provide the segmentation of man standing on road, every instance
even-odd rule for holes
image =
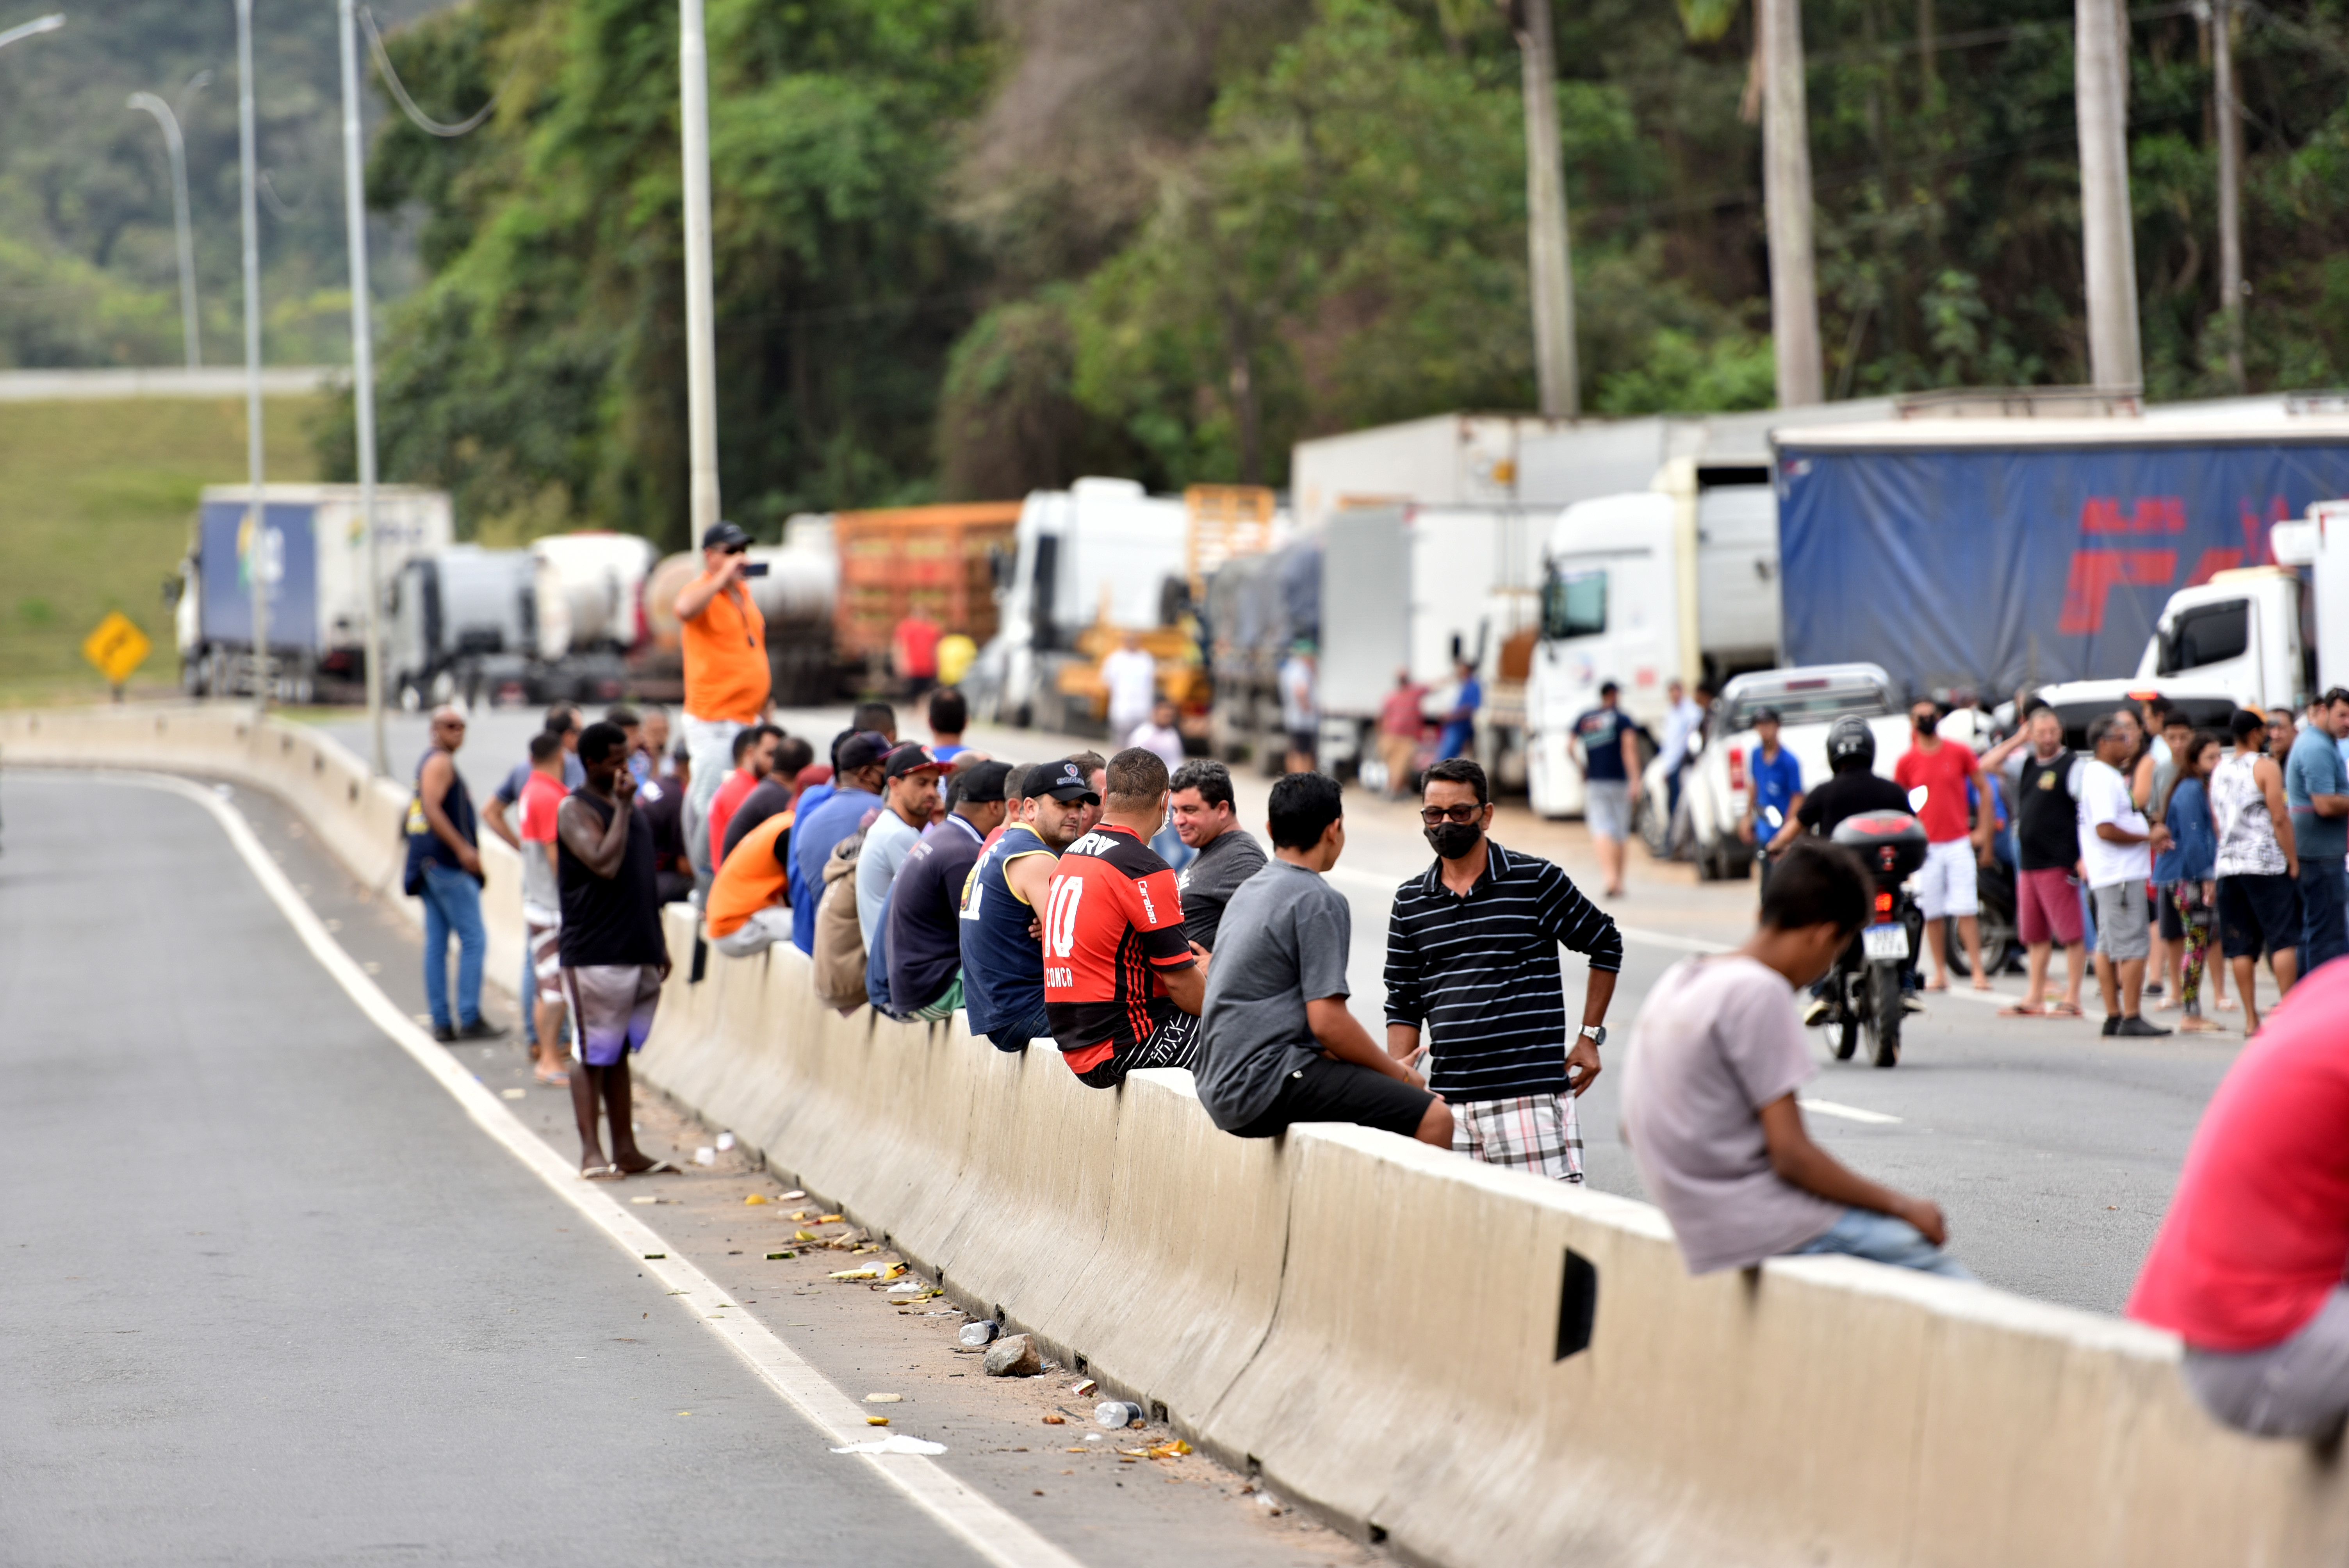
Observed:
[[[1734,954],[1686,959],[1666,973],[1641,1010],[1622,1097],[1623,1132],[1642,1182],[1666,1217],[1691,1274],[1752,1266],[1772,1256],[1836,1253],[1967,1280],[1972,1276],[1942,1250],[1947,1228],[1937,1204],[1890,1190],[1854,1173],[1808,1138],[1795,1094],[1819,1069],[1788,1005],[1790,988],[1810,986],[1831,971],[1840,952],[1869,917],[1870,873],[1850,850],[1811,839],[1790,845],[1763,897],[1761,928]]]
[[[1756,712],[1754,721],[1757,742],[1745,759],[1749,799],[1747,813],[1740,824],[1740,838],[1746,843],[1765,846],[1761,860],[1761,881],[1765,891],[1772,861],[1766,848],[1783,827],[1794,821],[1806,796],[1799,760],[1780,746],[1781,717],[1775,708],[1764,707]]]
[[[1227,766],[1218,760],[1187,760],[1174,773],[1171,782],[1171,810],[1176,832],[1195,856],[1177,876],[1188,941],[1211,953],[1216,945],[1221,915],[1237,889],[1266,866],[1266,854],[1251,835],[1237,824],[1232,780]]]
[[[2219,846],[2215,863],[2222,951],[2233,973],[2244,1015],[2246,1037],[2258,1033],[2261,1022],[2256,1001],[2256,965],[2262,949],[2268,955],[2280,996],[2290,992],[2297,976],[2296,951],[2304,928],[2300,908],[2298,856],[2280,766],[2262,751],[2270,730],[2265,717],[2255,710],[2236,711],[2230,724],[2236,748],[2214,768],[2209,787]]]
[[[835,776],[831,793],[817,805],[800,808],[792,832],[792,857],[799,877],[792,892],[794,918],[793,940],[802,952],[813,956],[817,913],[826,884],[823,868],[841,841],[862,830],[881,810],[885,759],[892,747],[878,732],[862,731],[850,734],[835,748]]]
[[[771,692],[771,671],[765,648],[763,615],[742,583],[750,536],[736,524],[722,521],[709,527],[701,540],[704,573],[680,592],[673,606],[680,623],[684,674],[683,733],[692,762],[692,778],[684,811],[686,837],[698,877],[705,888],[715,869],[708,863],[712,846],[707,827],[710,803],[728,774],[736,733],[764,719]]]
[[[2341,1020],[2349,1014],[2349,965],[2340,965],[2305,981],[2305,995],[2241,1050],[2202,1115],[2170,1205],[2127,1307],[2127,1316],[2178,1334],[2186,1342],[2179,1373],[2195,1398],[2214,1418],[2238,1430],[2271,1437],[2337,1441],[2349,1404],[2349,1286],[2343,1280],[2343,1257],[2349,1254],[2349,1171],[2341,1156],[2349,1127],[2349,1075],[2343,1072]]]
[[[523,842],[509,815],[517,809],[534,765],[527,757],[512,769],[481,810],[481,823],[520,853]],[[575,753],[582,724],[580,709],[567,703],[555,703],[545,711],[543,732],[555,735],[561,743],[559,781],[564,790],[578,787],[585,776]],[[541,1045],[533,1009],[528,1002],[537,985],[533,970],[531,954],[525,947],[523,970],[516,994],[523,1001],[523,1025],[525,1042],[534,1049]]]
[[[860,933],[868,954],[876,950],[883,936],[883,913],[897,872],[940,807],[939,780],[945,769],[921,745],[908,741],[891,749],[883,761],[885,808],[868,828],[857,864],[855,892]]]
[[[533,770],[525,784],[520,804],[523,911],[531,985],[522,998],[534,1021],[535,1076],[541,1084],[554,1088],[569,1083],[561,1048],[564,1001],[561,983],[559,944],[561,903],[557,869],[557,817],[568,792],[561,782],[561,769],[565,751],[561,735],[542,731],[529,745]]]
[[[1417,1073],[1382,1049],[1347,1007],[1350,918],[1349,904],[1324,879],[1345,847],[1340,786],[1323,774],[1285,776],[1271,788],[1268,819],[1278,859],[1235,896],[1226,920],[1233,944],[1207,983],[1195,1078],[1201,1103],[1223,1130],[1248,1138],[1273,1136],[1298,1121],[1340,1121],[1376,1127],[1445,1149],[1454,1143],[1451,1112]]]
[[[2064,747],[2062,719],[2044,702],[2029,712],[2015,735],[1995,748],[1982,760],[1984,769],[2005,777],[2016,806],[2018,866],[2015,896],[2018,934],[2029,952],[2026,995],[2002,1016],[2078,1016],[2080,994],[2085,965],[2085,924],[2072,878],[2079,859],[2077,790],[2085,761]],[[2066,983],[2064,999],[2050,1005],[2045,998],[2052,951],[2060,943],[2066,954]]]
[[[1582,1181],[1579,1131],[1573,1103],[1599,1075],[1606,1015],[1621,963],[1623,942],[1613,920],[1588,901],[1556,864],[1499,846],[1486,836],[1493,816],[1486,775],[1474,760],[1454,758],[1433,766],[1425,779],[1422,819],[1436,860],[1425,872],[1401,886],[1392,903],[1384,974],[1389,1053],[1408,1066],[1429,1054],[1428,1087],[1452,1106],[1454,1150],[1484,1161],[1569,1181]],[[1562,944],[1589,959],[1580,1028],[1567,1029],[1558,947]]]
[[[1950,985],[1946,919],[1956,918],[1976,991],[1991,990],[1981,951],[1977,865],[1990,863],[1994,814],[1978,760],[1970,748],[1938,737],[1939,707],[1926,700],[1911,709],[1912,747],[1896,763],[1894,780],[1905,792],[1926,788],[1927,799],[1913,812],[1928,838],[1927,858],[1920,874],[1920,899],[1933,975],[1923,989],[1946,992]],[[1979,825],[1970,825],[1970,799],[1982,799]]]
[[[1585,779],[1586,820],[1603,874],[1605,897],[1617,898],[1623,893],[1626,845],[1638,797],[1640,772],[1636,728],[1619,708],[1619,686],[1609,679],[1599,687],[1599,705],[1576,719],[1569,750]]]
[[[1470,756],[1475,748],[1475,727],[1476,715],[1482,705],[1482,690],[1475,662],[1465,657],[1455,659],[1456,696],[1448,712],[1435,748],[1438,760]]]
[[[1285,770],[1290,772],[1310,771],[1317,764],[1319,743],[1314,653],[1312,644],[1301,639],[1293,645],[1277,676],[1278,693],[1286,743]]]
[[[629,1058],[647,1039],[669,961],[662,929],[651,830],[632,807],[636,783],[627,766],[628,748],[620,727],[602,721],[585,729],[579,747],[587,781],[566,799],[558,815],[558,879],[562,907],[560,950],[563,983],[574,1026],[573,1101],[582,1145],[582,1175],[590,1179],[616,1179],[665,1166],[641,1154],[634,1140]],[[609,1125],[613,1159],[605,1162],[596,1128],[599,1099]]]
[[[908,697],[917,701],[937,685],[938,665],[937,648],[945,629],[917,607],[898,621],[892,636],[893,661]]]
[[[1396,685],[1381,706],[1378,743],[1380,757],[1386,772],[1385,794],[1389,799],[1398,799],[1413,792],[1415,764],[1424,723],[1423,711],[1427,689],[1412,679],[1408,667],[1397,669]]]
[[[1156,693],[1156,668],[1154,657],[1147,651],[1138,632],[1127,631],[1122,637],[1121,645],[1103,659],[1099,672],[1107,694],[1108,731],[1112,737],[1123,737],[1148,719]]]
[[[2135,803],[2125,768],[2137,747],[2139,733],[2134,716],[2124,711],[2105,716],[2091,723],[2087,735],[2093,757],[2082,774],[2078,835],[2080,861],[2095,903],[2098,938],[2097,972],[2106,1014],[2103,1034],[2133,1037],[2167,1036],[2172,1031],[2144,1020],[2139,1010],[2150,943],[2148,892],[2153,857],[2168,845],[2168,830],[2150,826]]]
[[[1660,760],[1667,784],[1667,815],[1676,814],[1682,790],[1682,776],[1688,759],[1691,741],[1703,724],[1706,715],[1705,704],[1689,697],[1681,680],[1673,679],[1667,683],[1667,709],[1660,751]]]
[[[943,1018],[966,1005],[962,975],[960,899],[988,835],[1005,821],[1008,764],[982,759],[956,771],[956,805],[928,828],[909,851],[888,892],[885,943],[890,1001],[898,1012],[923,1022]]]
[[[2293,839],[2299,860],[2299,881],[2303,929],[2297,956],[2298,974],[2303,976],[2349,949],[2349,931],[2344,931],[2344,855],[2349,855],[2349,769],[2345,769],[2335,740],[2349,727],[2349,691],[2335,686],[2309,708],[2310,723],[2295,738],[2283,770]]]
[[[1146,750],[1130,747],[1109,759],[1101,820],[1061,855],[1042,923],[1046,1004],[1055,1040],[1078,1080],[1092,1088],[1114,1088],[1136,1069],[1192,1066],[1208,956],[1186,939],[1174,873],[1146,842],[1167,811],[1168,775],[1163,761]]]
[[[1023,1052],[1032,1040],[1050,1033],[1040,943],[1040,921],[1048,904],[1058,856],[1078,838],[1084,802],[1098,806],[1100,798],[1078,764],[1066,760],[1035,765],[1019,775],[1019,814],[983,851],[964,885],[959,913],[966,1013],[969,1029],[1006,1052]]]
[[[424,981],[436,1038],[442,1042],[503,1038],[506,1031],[482,1019],[479,1006],[487,938],[479,906],[482,874],[478,851],[477,820],[467,788],[454,763],[454,753],[463,745],[468,722],[459,709],[444,705],[430,718],[431,747],[419,761],[406,821],[405,891],[422,899],[425,913]],[[447,984],[447,946],[453,935],[460,946],[457,1002],[452,1015]]]

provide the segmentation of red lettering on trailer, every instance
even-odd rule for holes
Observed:
[[[2126,516],[2118,497],[2089,497],[2082,504],[2080,524],[2083,534],[2177,533],[2186,530],[2186,514],[2181,496],[2147,496],[2135,498]]]
[[[2187,586],[2198,586],[2209,583],[2218,572],[2238,568],[2242,565],[2245,552],[2240,549],[2212,547],[2204,551],[2189,581]]]
[[[2072,560],[2058,631],[2066,635],[2091,634],[2102,629],[2109,593],[2117,586],[2164,586],[2175,580],[2178,556],[2175,550],[2075,551]]]

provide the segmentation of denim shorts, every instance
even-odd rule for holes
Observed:
[[[1896,1266],[1938,1274],[1950,1278],[1971,1281],[1976,1277],[1954,1258],[1928,1241],[1921,1233],[1906,1221],[1871,1211],[1852,1207],[1824,1233],[1794,1251],[1792,1255],[1846,1254]]]

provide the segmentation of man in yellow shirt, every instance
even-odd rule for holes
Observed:
[[[711,876],[708,826],[711,800],[730,769],[731,742],[738,730],[765,719],[771,690],[771,672],[765,649],[763,616],[742,582],[750,536],[734,522],[719,521],[702,538],[705,572],[679,593],[674,606],[681,623],[684,672],[683,735],[692,768],[684,810],[684,838],[699,883],[706,889]]]

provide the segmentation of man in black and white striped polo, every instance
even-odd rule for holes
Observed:
[[[1454,758],[1429,769],[1423,786],[1422,821],[1438,858],[1431,869],[1399,888],[1391,917],[1385,969],[1389,1052],[1410,1064],[1428,1054],[1427,1085],[1454,1109],[1454,1149],[1485,1161],[1568,1181],[1582,1181],[1579,1132],[1573,1104],[1599,1074],[1605,1017],[1621,963],[1622,939],[1612,919],[1590,903],[1555,863],[1504,848],[1485,836],[1493,815],[1486,774],[1474,760]],[[1559,944],[1586,954],[1589,965],[1579,1031],[1566,1028]]]

